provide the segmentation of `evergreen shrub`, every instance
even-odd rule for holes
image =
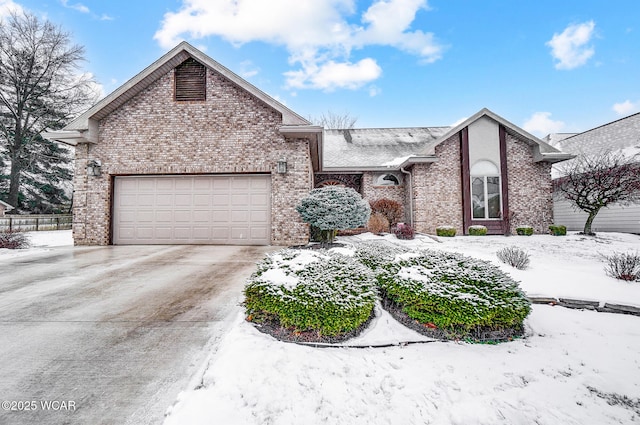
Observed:
[[[455,227],[451,226],[440,226],[436,228],[436,235],[440,237],[453,237],[456,235],[456,231]]]
[[[565,236],[567,231],[566,226],[562,225],[551,225],[550,224],[549,229],[552,235],[557,236]]]
[[[516,231],[517,235],[525,236],[529,236],[533,235],[534,231],[534,229],[530,226],[518,226],[517,228],[516,226]]]
[[[300,332],[313,331],[322,336],[337,336],[357,329],[369,319],[372,314],[377,294],[376,284],[370,270],[355,259],[325,250],[303,250],[285,249],[269,255],[258,264],[257,270],[253,273],[244,289],[246,313],[250,321],[259,323],[267,321]]]
[[[469,235],[474,236],[483,236],[487,234],[487,230],[486,226],[480,225],[473,225],[468,228],[468,231]]]
[[[438,251],[422,251],[416,253],[412,252],[396,256],[396,260],[379,266],[376,273],[382,297],[400,308],[412,319],[420,323],[440,338],[448,339],[495,340],[504,340],[523,334],[523,322],[530,311],[530,303],[515,281],[490,262],[478,260],[458,254]]]

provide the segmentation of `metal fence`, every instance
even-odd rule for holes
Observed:
[[[13,231],[40,231],[61,230],[72,229],[72,214],[57,214],[55,215],[10,215],[0,216],[0,232]]]

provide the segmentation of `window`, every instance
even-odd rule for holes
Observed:
[[[175,69],[175,101],[202,101],[206,100],[206,69],[203,65],[191,58],[178,65]]]
[[[402,175],[395,173],[385,173],[374,176],[374,186],[397,186],[401,185],[402,181]]]
[[[500,174],[497,166],[489,161],[483,160],[477,162],[471,169],[472,219],[500,219],[502,210],[501,203],[501,191]]]

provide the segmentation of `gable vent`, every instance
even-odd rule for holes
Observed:
[[[175,68],[175,101],[202,101],[206,100],[206,70],[205,66],[191,58],[189,58]]]

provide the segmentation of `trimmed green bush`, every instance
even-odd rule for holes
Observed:
[[[356,248],[354,257],[363,264],[374,271],[394,261],[397,256],[408,252],[409,250],[403,247],[384,241],[367,241],[357,245]]]
[[[517,235],[525,236],[529,236],[533,235],[534,231],[534,229],[530,226],[518,226],[517,228],[516,226],[516,231]]]
[[[377,294],[375,282],[369,269],[352,258],[325,250],[301,250],[285,249],[269,255],[259,263],[256,271],[250,278],[244,290],[246,314],[249,320],[259,323],[269,321],[298,332],[314,331],[323,336],[337,336],[355,330],[368,320],[372,314]]]
[[[530,303],[514,281],[497,267],[489,262],[475,259],[458,254],[435,251],[423,251],[418,253],[408,253],[397,257],[396,261],[387,263],[378,269],[377,278],[383,297],[400,306],[409,317],[438,332],[440,336],[446,339],[470,338],[477,340],[478,335],[493,335],[486,339],[505,339],[522,334],[524,320],[530,311]]]
[[[440,237],[454,237],[456,234],[456,230],[454,227],[450,226],[440,226],[436,228],[436,235]]]
[[[550,224],[549,229],[552,235],[557,236],[565,236],[567,231],[566,226],[562,225],[551,225]]]
[[[483,236],[487,234],[487,229],[485,226],[479,225],[473,225],[468,228],[469,235],[476,236]]]

